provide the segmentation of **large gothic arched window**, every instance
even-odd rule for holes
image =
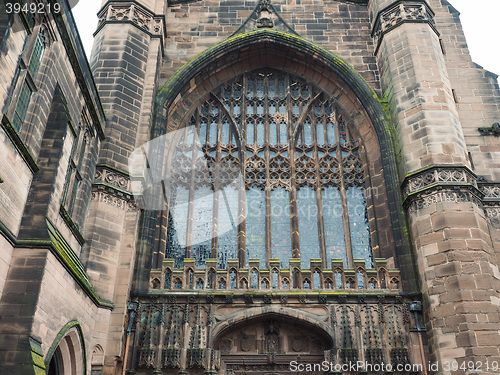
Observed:
[[[314,85],[292,74],[270,69],[260,69],[239,76],[222,85],[207,96],[193,111],[183,129],[183,133],[174,152],[173,188],[169,203],[166,257],[176,259],[176,267],[181,267],[185,257],[195,258],[197,267],[204,267],[208,258],[217,258],[218,268],[227,268],[228,260],[238,258],[241,264],[248,265],[249,259],[259,259],[262,268],[268,265],[270,259],[278,259],[286,267],[290,258],[300,258],[302,267],[308,267],[311,259],[322,259],[325,266],[333,259],[342,259],[345,266],[353,267],[353,259],[363,258],[369,268],[373,263],[365,193],[366,187],[366,173],[360,154],[362,150],[353,131],[337,106],[335,100]],[[241,175],[241,186],[236,182]]]

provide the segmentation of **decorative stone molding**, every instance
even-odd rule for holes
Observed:
[[[321,261],[311,260],[310,269],[301,268],[300,262],[293,258],[287,268],[281,267],[279,260],[271,259],[271,269],[260,267],[258,259],[250,259],[250,268],[239,268],[237,260],[228,260],[229,269],[218,269],[216,260],[212,259],[208,260],[205,268],[195,268],[194,259],[185,258],[183,268],[175,268],[175,259],[164,259],[162,269],[152,270],[150,274],[150,290],[155,290],[179,292],[187,290],[228,292],[228,291],[244,293],[249,289],[259,292],[263,292],[263,302],[267,304],[279,296],[268,292],[277,292],[300,291],[304,293],[322,290],[326,292],[330,292],[342,290],[351,292],[374,291],[401,291],[400,271],[396,269],[389,269],[386,259],[375,259],[374,268],[367,268],[363,259],[355,259],[354,268],[350,269],[344,268],[342,260],[332,260],[331,268],[322,267]],[[253,294],[245,294],[245,302],[254,303]],[[235,286],[229,286],[232,279]],[[212,282],[217,274],[216,283]]]
[[[137,209],[135,203],[131,197],[122,197],[114,196],[112,192],[106,191],[93,191],[91,197],[91,201],[101,202],[113,206],[129,211],[133,211]]]
[[[483,208],[483,200],[487,200],[484,196],[497,194],[500,198],[500,187],[496,187],[491,184],[478,184],[478,179],[476,175],[465,166],[438,166],[430,167],[407,176],[404,181],[402,186],[404,199],[404,206],[410,211],[422,209],[441,203],[460,203],[469,202]]]
[[[166,35],[165,19],[163,15],[156,15],[138,3],[132,1],[128,2],[116,1],[114,2],[108,2],[104,8],[98,13],[98,25],[96,33],[107,23],[130,23],[149,34],[152,38],[162,38],[162,44]]]
[[[403,190],[405,198],[404,203],[409,212],[429,207],[441,203],[459,203],[470,202],[484,209],[485,214],[489,218],[500,218],[500,183],[495,183],[482,181],[469,170],[465,167],[435,166],[407,177],[403,184]]]
[[[478,183],[478,188],[484,195],[484,199],[487,200],[492,199],[496,200],[500,200],[500,183]]]
[[[97,166],[94,178],[94,183],[104,183],[123,190],[130,190],[130,179],[128,175],[124,172],[119,171],[106,166]]]
[[[439,34],[435,26],[434,13],[429,7],[425,1],[421,0],[415,1],[399,1],[380,11],[375,18],[372,30],[372,36],[376,45],[375,54],[377,54],[379,48],[382,40],[385,34],[396,28],[404,23],[428,23],[438,36]]]
[[[500,183],[479,182],[478,187],[479,191],[484,194],[483,202],[484,206],[484,210],[487,217],[491,219],[494,218],[500,218]]]
[[[498,204],[493,205],[487,204],[484,209],[486,216],[491,219],[495,219],[500,218],[500,204],[496,203]]]
[[[251,31],[257,29],[267,28],[268,29],[273,28],[279,31],[298,35],[279,14],[276,8],[272,5],[271,0],[259,0],[258,4],[250,16],[245,21],[232,35],[235,35]]]
[[[427,194],[419,195],[416,199],[412,199],[408,209],[411,212],[415,210],[423,209],[440,203],[459,203],[470,202],[480,206],[482,205],[481,201],[478,197],[471,193],[467,191],[462,191],[458,189],[454,191],[450,190],[433,191]]]
[[[462,166],[432,166],[421,171],[415,173],[406,177],[403,183],[403,189],[404,197],[407,198],[412,195],[436,186],[462,186],[467,185],[476,187],[477,176],[466,167]]]

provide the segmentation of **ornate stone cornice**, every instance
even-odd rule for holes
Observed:
[[[421,209],[440,203],[450,202],[456,203],[470,202],[482,207],[482,201],[484,194],[477,188],[477,177],[471,170],[464,166],[435,165],[409,175],[405,179],[402,186],[404,202],[404,205],[409,211]]]
[[[130,193],[130,179],[127,173],[106,165],[97,165],[95,173],[91,199],[95,201],[101,202],[130,211],[137,209],[132,193]]]
[[[119,189],[124,190],[128,192],[130,189],[130,179],[128,173],[119,170],[109,166],[103,165],[97,165],[94,179],[94,183],[101,183],[115,187]]]
[[[459,203],[470,202],[484,209],[486,216],[490,218],[500,218],[500,183],[487,182],[478,178],[474,173],[464,166],[432,166],[425,169],[406,176],[402,186],[404,199],[404,205],[410,212],[416,210],[423,209],[441,203]]]
[[[413,211],[426,208],[441,203],[462,203],[469,202],[478,206],[482,205],[481,199],[475,194],[468,191],[457,188],[453,189],[445,189],[441,188],[426,192],[417,196],[410,200],[407,204],[408,211]]]
[[[488,218],[500,218],[500,183],[478,182],[478,188],[484,195],[483,202],[484,206],[484,210]]]
[[[500,201],[500,183],[485,183],[479,182],[478,184],[478,188],[484,195],[484,199],[485,201],[489,200]]]
[[[471,170],[464,166],[434,165],[406,176],[402,185],[404,197],[405,200],[413,195],[436,186],[456,186],[460,187],[466,185],[475,187],[476,183],[477,177]]]
[[[164,15],[156,15],[139,3],[134,1],[110,1],[104,6],[98,14],[98,26],[94,35],[96,35],[105,24],[112,23],[129,23],[144,31],[154,38],[161,38],[162,44],[166,36],[166,27]]]
[[[374,19],[372,33],[371,33],[376,45],[375,54],[377,54],[382,40],[385,34],[396,28],[404,23],[428,23],[438,36],[439,34],[435,26],[434,13],[424,0],[406,1],[401,0],[381,10]]]
[[[132,211],[136,210],[137,208],[133,199],[127,199],[124,197],[120,197],[113,194],[113,192],[107,191],[103,191],[95,190],[92,191],[91,200],[93,201],[100,202],[123,209],[123,210]]]

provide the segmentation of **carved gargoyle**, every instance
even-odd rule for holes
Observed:
[[[482,127],[478,128],[478,129],[481,134],[481,135],[485,136],[489,135],[500,136],[500,123],[496,122],[494,123],[493,123],[491,127]]]

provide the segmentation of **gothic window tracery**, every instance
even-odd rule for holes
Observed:
[[[176,259],[176,267],[181,266],[185,257],[194,257],[197,268],[204,267],[208,258],[216,258],[219,269],[227,268],[229,259],[239,259],[241,265],[249,267],[249,259],[258,259],[262,268],[272,259],[279,259],[283,268],[287,266],[290,258],[300,258],[302,267],[307,268],[312,259],[322,259],[325,265],[329,265],[332,259],[342,259],[345,267],[353,267],[353,259],[364,259],[368,268],[373,266],[366,196],[366,171],[360,155],[362,149],[345,118],[333,99],[315,86],[294,75],[270,69],[260,69],[239,76],[220,86],[202,100],[190,116],[176,150],[173,180],[177,183],[171,194],[168,223],[166,257]],[[242,175],[243,188],[234,182]],[[198,165],[208,166],[204,172]]]

